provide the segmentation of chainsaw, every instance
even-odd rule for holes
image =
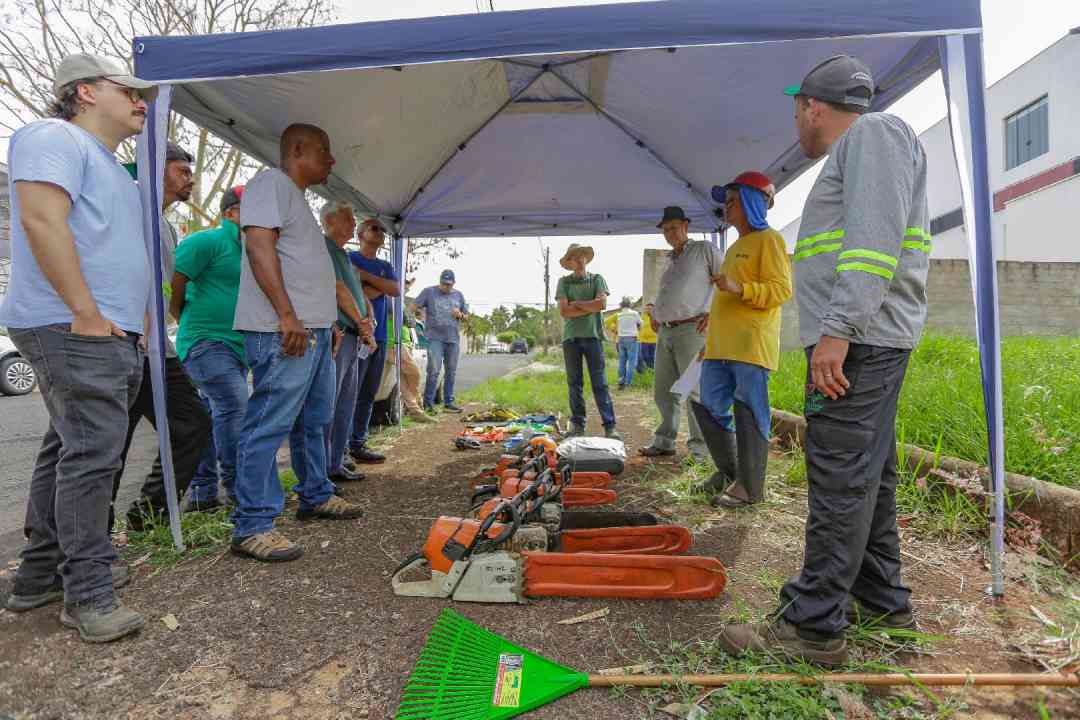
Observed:
[[[530,460],[520,469],[507,469],[497,482],[474,486],[471,498],[472,507],[489,499],[498,497],[509,498],[515,496],[536,479],[542,473],[552,473],[564,487],[563,504],[569,507],[582,507],[604,505],[614,503],[617,499],[616,492],[607,488],[612,481],[610,474],[603,472],[576,472],[564,467],[560,472],[541,455]]]
[[[563,531],[558,541],[563,552],[549,551],[551,539],[543,526],[521,526],[522,514],[511,499],[481,521],[441,516],[434,524],[422,551],[406,559],[392,575],[393,592],[402,596],[452,598],[457,601],[523,603],[530,597],[590,597],[643,599],[707,599],[717,597],[726,584],[726,570],[717,558],[624,552],[627,541],[672,550],[687,544],[688,537],[663,526]],[[406,582],[401,577],[412,570],[430,567],[430,579]],[[623,545],[618,551],[610,549],[616,537]],[[503,514],[510,515],[510,523],[495,522]]]

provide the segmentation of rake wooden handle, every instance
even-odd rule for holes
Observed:
[[[863,673],[831,673],[812,675],[759,673],[755,674],[656,675],[589,675],[589,687],[627,686],[654,687],[681,684],[710,687],[724,686],[741,682],[792,682],[804,685],[829,684],[860,684],[870,686],[900,686],[911,685],[934,686],[1039,686],[1080,687],[1080,673],[990,673],[986,674],[966,673],[917,673],[907,674],[897,673],[885,674]]]

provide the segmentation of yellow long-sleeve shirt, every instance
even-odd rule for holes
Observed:
[[[711,304],[705,354],[706,359],[731,360],[754,364],[773,370],[778,367],[782,305],[792,297],[792,273],[783,238],[777,231],[770,228],[750,233],[738,239],[728,250],[720,272],[740,283],[744,289],[741,296],[717,289]]]
[[[638,343],[653,344],[657,343],[657,335],[652,327],[650,313],[644,310],[641,313],[642,323],[638,333]]]

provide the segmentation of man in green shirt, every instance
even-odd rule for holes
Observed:
[[[334,356],[336,381],[333,419],[327,433],[327,475],[333,483],[360,481],[366,477],[345,460],[345,453],[354,422],[359,379],[366,371],[376,345],[373,335],[372,313],[359,278],[353,269],[344,247],[353,236],[356,226],[356,218],[352,206],[347,203],[330,201],[324,206],[320,213],[328,251],[334,268],[338,314],[335,331],[341,333],[340,344]]]
[[[556,291],[560,314],[564,320],[563,348],[569,393],[572,427],[570,436],[585,435],[586,409],[583,393],[583,360],[587,364],[595,401],[602,420],[606,438],[621,439],[621,435],[615,429],[616,421],[613,405],[606,379],[603,340],[604,335],[602,314],[609,291],[603,276],[586,272],[586,265],[595,257],[592,247],[571,244],[559,264],[572,273],[559,279]]]
[[[232,327],[239,286],[242,254],[239,223],[239,208],[244,186],[237,186],[224,193],[220,204],[222,221],[219,227],[190,234],[177,248],[170,304],[170,313],[180,321],[175,345],[178,356],[210,411],[213,423],[212,438],[192,480],[186,510],[204,511],[222,506],[218,498],[219,477],[231,502],[234,498],[238,441],[248,401],[247,369],[243,337]]]

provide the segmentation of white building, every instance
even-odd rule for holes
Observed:
[[[1080,66],[1080,28],[1075,29],[987,89],[987,101],[990,185],[993,196],[993,234],[998,260],[1038,262],[1080,262],[1080,84],[1075,69]],[[968,256],[960,207],[960,190],[947,121],[943,119],[920,135],[928,156],[928,192],[933,240],[932,258],[965,260]],[[782,230],[790,250],[794,248],[800,222],[798,218]]]

